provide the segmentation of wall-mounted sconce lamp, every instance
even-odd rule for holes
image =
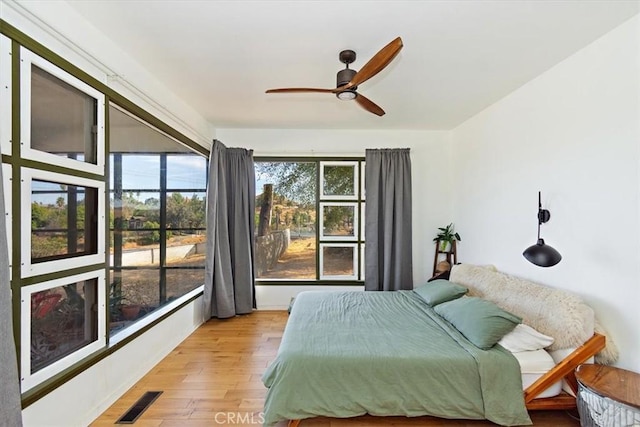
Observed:
[[[540,225],[549,221],[550,217],[550,213],[547,209],[542,209],[541,202],[541,192],[539,192],[538,229],[538,238],[537,243],[529,247],[523,252],[523,256],[529,261],[534,264],[543,267],[548,267],[556,265],[561,261],[562,257],[560,253],[557,250],[550,246],[545,244],[544,240],[540,236]]]

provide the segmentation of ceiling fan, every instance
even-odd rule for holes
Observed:
[[[340,100],[355,100],[361,107],[370,112],[379,116],[385,115],[385,111],[373,102],[357,92],[358,86],[374,76],[384,69],[395,57],[403,47],[403,42],[399,36],[379,51],[358,71],[349,68],[349,64],[355,61],[356,57],[356,53],[352,50],[343,50],[339,55],[339,60],[346,65],[346,68],[337,73],[337,83],[335,89],[310,88],[291,88],[269,89],[265,93],[283,93],[306,92],[335,93]]]

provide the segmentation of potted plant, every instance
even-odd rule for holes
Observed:
[[[440,246],[439,251],[444,252],[449,251],[454,241],[462,241],[459,233],[455,232],[453,223],[451,223],[445,227],[439,227],[438,229],[439,231],[436,236],[433,240],[435,242],[439,242]]]
[[[126,321],[136,320],[142,308],[140,304],[129,304],[127,299],[122,295],[121,283],[117,282],[112,283],[110,289],[110,314],[112,322],[125,320]]]
[[[137,319],[142,307],[138,304],[127,304],[121,306],[120,310],[122,314],[123,319],[125,320],[129,320],[129,321]]]

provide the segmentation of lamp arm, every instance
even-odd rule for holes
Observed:
[[[539,210],[543,209],[542,208],[541,201],[541,191],[539,191]]]
[[[537,237],[537,241],[541,240],[540,239],[540,227],[543,221],[543,214],[541,202],[541,191],[539,191],[539,198],[538,209],[539,207],[538,216],[538,222]]]

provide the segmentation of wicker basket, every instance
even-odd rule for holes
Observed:
[[[640,410],[629,406],[598,394],[578,383],[579,387],[577,399],[577,404],[582,427],[640,427]]]

